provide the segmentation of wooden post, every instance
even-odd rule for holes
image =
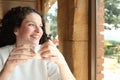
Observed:
[[[70,66],[70,68],[74,74],[76,78],[76,80],[88,80],[88,4],[88,0],[68,0],[70,1],[64,0],[58,0],[58,30],[60,49],[64,56],[65,56],[66,60],[67,61],[69,66]]]
[[[44,14],[44,7],[45,9],[44,4],[44,0],[37,0],[37,7],[38,11],[42,12],[43,16]]]

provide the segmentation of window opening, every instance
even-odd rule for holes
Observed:
[[[57,24],[57,11],[58,7],[57,4],[57,0],[52,6],[48,12],[45,16],[45,18],[47,29],[46,28],[48,36],[52,39],[50,40],[53,40],[54,44],[58,47],[59,43],[58,41],[58,37]],[[49,7],[52,5],[50,4],[52,3],[48,2]]]
[[[104,25],[103,23],[104,27],[104,31],[100,33],[104,35],[104,62],[103,67],[104,65],[104,70],[102,71],[104,75],[104,76],[103,80],[120,80],[120,75],[119,77],[120,73],[120,36],[119,38],[120,30],[120,0],[104,0]]]

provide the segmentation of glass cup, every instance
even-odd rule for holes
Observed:
[[[40,45],[35,45],[33,48],[33,50],[35,54],[34,59],[41,59],[41,57],[39,53],[38,53],[40,49]]]

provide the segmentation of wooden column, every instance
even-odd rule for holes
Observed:
[[[60,44],[60,49],[63,54],[65,57],[67,62],[75,76],[77,80],[88,80],[88,4],[88,0],[58,0],[58,32]]]
[[[44,0],[37,0],[37,7],[38,11],[42,12],[43,16],[44,14],[44,8],[45,10],[44,4],[45,4]]]
[[[37,8],[39,11],[42,10],[42,5],[41,7],[42,1],[43,0],[37,0]]]

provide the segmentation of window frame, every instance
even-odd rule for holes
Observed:
[[[88,60],[88,79],[92,80],[96,80],[96,0],[89,0],[88,3],[88,40],[89,38],[88,43],[88,52],[91,52],[89,53],[88,53],[88,57],[89,55]]]

